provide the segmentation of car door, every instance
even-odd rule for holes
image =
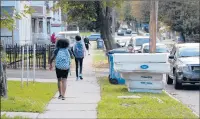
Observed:
[[[173,72],[174,64],[176,60],[175,56],[176,52],[176,48],[175,45],[172,49],[171,53],[170,51],[170,56],[174,56],[174,59],[169,59],[170,67],[170,75],[169,73],[170,77],[173,77]]]

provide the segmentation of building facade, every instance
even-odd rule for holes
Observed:
[[[54,11],[52,9],[54,4],[56,4],[56,1],[16,1],[18,0],[12,1],[7,1],[3,0],[5,1],[1,1],[1,9],[7,11],[12,17],[14,14],[13,8],[14,8],[18,11],[23,11],[25,5],[30,6],[34,9],[34,13],[30,15],[26,15],[26,16],[19,20],[16,20],[16,27],[13,31],[9,31],[9,30],[5,28],[1,28],[1,40],[5,40],[7,45],[8,44],[15,43],[20,44],[24,44],[28,43],[29,44],[31,43],[48,44],[50,43],[50,37],[53,33],[57,33],[63,30],[62,29],[61,9]],[[1,12],[1,17],[3,13],[4,12]],[[1,19],[6,19],[2,17]]]
[[[56,33],[56,34],[62,30],[61,9],[54,11],[52,9],[54,4],[55,6],[56,2],[57,1],[31,1],[31,7],[36,11],[32,14],[31,18],[32,16],[31,24],[32,22],[32,36],[33,42],[39,43],[43,43],[48,44],[50,43],[50,36],[53,34],[51,33]]]
[[[11,31],[6,28],[1,28],[1,42],[2,40],[4,44],[15,44],[15,43],[23,45],[24,44],[30,44],[32,39],[31,38],[31,16],[27,14],[26,16],[19,20],[15,20],[16,28]],[[1,1],[1,20],[6,20],[6,17],[3,18],[3,12],[4,10],[8,12],[11,16],[15,15],[14,12],[15,12],[13,8],[15,8],[17,12],[22,12],[24,10],[24,6],[30,6],[30,2],[28,1]]]

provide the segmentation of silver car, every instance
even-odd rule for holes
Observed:
[[[173,84],[173,82],[175,83],[174,85],[175,89],[181,89],[183,83],[192,83],[190,84],[200,83],[200,67],[199,60],[200,56],[199,47],[199,43],[186,43],[182,44],[177,44],[173,47],[171,53],[170,51],[169,61],[171,70],[169,74],[167,75],[166,80],[167,84]]]

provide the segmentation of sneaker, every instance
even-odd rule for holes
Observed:
[[[83,80],[83,78],[84,77],[80,76],[80,79]]]
[[[62,100],[65,100],[65,98],[66,97],[62,96]]]
[[[59,95],[58,99],[61,99],[62,97],[62,95]]]
[[[82,81],[83,79],[82,74],[80,74],[79,77]]]

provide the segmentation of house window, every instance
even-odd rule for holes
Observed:
[[[43,21],[39,21],[39,33],[42,33],[43,31]]]
[[[50,34],[50,21],[47,21],[47,33]]]
[[[35,26],[36,28],[35,23],[36,21],[33,17],[31,22],[32,26],[32,32],[35,33],[35,28],[36,30]]]

